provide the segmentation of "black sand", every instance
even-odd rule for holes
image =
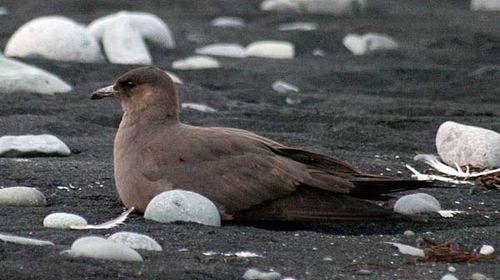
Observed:
[[[328,154],[350,162],[367,171],[397,176],[397,171],[410,176],[404,166],[419,152],[435,153],[434,140],[436,130],[442,122],[450,120],[500,131],[500,13],[468,11],[468,1],[372,1],[367,15],[355,18],[335,18],[327,16],[265,14],[258,10],[258,1],[119,1],[11,1],[1,2],[11,13],[0,17],[0,46],[4,46],[11,34],[23,23],[34,17],[59,14],[87,23],[100,16],[123,9],[140,10],[154,13],[165,19],[176,36],[177,48],[171,52],[151,47],[156,66],[169,70],[172,61],[192,54],[196,47],[218,42],[237,42],[244,45],[260,39],[281,39],[293,42],[297,48],[297,58],[292,60],[248,59],[221,59],[222,69],[195,71],[175,71],[186,83],[180,87],[183,101],[205,103],[219,110],[215,115],[185,109],[181,117],[188,123],[207,126],[228,126],[247,129],[288,144]],[[0,232],[51,240],[56,247],[37,247],[0,243],[0,279],[239,279],[248,268],[271,269],[297,279],[440,279],[450,264],[410,261],[384,242],[395,241],[414,245],[417,237],[425,237],[438,242],[452,241],[471,247],[489,244],[500,250],[498,202],[500,197],[499,191],[481,189],[470,195],[468,187],[424,190],[440,199],[444,209],[464,210],[469,213],[451,219],[429,216],[427,222],[399,221],[380,223],[325,224],[294,227],[278,225],[263,227],[235,225],[214,228],[190,224],[158,224],[134,214],[124,226],[110,230],[85,232],[47,229],[42,226],[43,217],[53,212],[64,211],[81,214],[94,224],[115,217],[124,211],[115,193],[112,168],[112,143],[121,115],[118,103],[112,100],[92,101],[88,96],[95,90],[136,65],[83,64],[27,59],[23,60],[53,72],[75,86],[74,92],[49,96],[26,93],[2,94],[0,105],[0,135],[12,135],[50,133],[60,137],[74,152],[69,158],[39,157],[23,162],[0,157],[0,186],[22,185],[39,188],[48,198],[50,206],[42,208],[0,207]],[[91,234],[107,235],[122,230],[141,232],[152,236],[164,246],[162,253],[142,252],[145,262],[138,264],[82,259],[69,259],[59,255],[78,237]],[[356,57],[340,44],[343,36],[351,32],[377,32],[390,34],[401,43],[401,50]],[[458,279],[469,279],[472,272],[481,272],[494,279],[500,278],[499,260],[454,264]],[[301,87],[301,105],[286,105],[285,95],[274,92],[270,85],[279,78]],[[249,23],[244,29],[211,28],[209,22],[217,16],[241,16]],[[276,25],[294,21],[311,21],[319,23],[321,29],[311,32],[279,32]],[[202,255],[206,251],[233,252],[247,250],[263,255],[260,259]],[[314,47],[326,50],[326,57],[316,57],[311,54]],[[405,237],[402,233],[408,229],[416,231],[415,237]],[[372,270],[370,275],[357,275],[359,269]],[[77,188],[68,190],[56,188],[71,185]],[[186,38],[198,38],[195,43]]]

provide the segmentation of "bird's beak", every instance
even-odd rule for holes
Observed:
[[[95,91],[91,94],[91,99],[100,99],[106,97],[111,97],[115,96],[118,92],[118,91],[114,89],[114,85],[111,85],[97,90]]]

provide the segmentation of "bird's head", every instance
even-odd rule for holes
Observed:
[[[168,114],[178,115],[179,109],[179,99],[177,90],[171,78],[162,70],[158,68],[149,66],[134,69],[122,75],[111,85],[97,90],[92,93],[91,99],[100,99],[106,97],[115,97],[119,99],[121,103],[124,112],[128,113],[147,110],[155,108],[168,111]]]

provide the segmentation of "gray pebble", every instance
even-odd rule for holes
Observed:
[[[370,275],[372,274],[372,270],[362,269],[360,271],[359,269],[356,273],[356,274],[361,275]]]
[[[473,273],[471,277],[472,280],[487,280],[488,278],[487,276],[481,273],[476,273],[478,272],[474,273]]]
[[[50,214],[44,218],[43,223],[44,227],[53,228],[71,228],[69,227],[73,225],[80,226],[85,226],[88,224],[85,218],[82,217],[78,215],[68,213],[64,213],[60,212],[62,213],[54,213]]]
[[[132,232],[122,231],[124,232],[118,232],[108,237],[108,240],[115,242],[121,243],[128,246],[133,249],[138,249],[154,251],[162,251],[162,248],[160,244],[150,237],[146,235]]]
[[[249,269],[244,273],[243,278],[246,280],[274,280],[279,279],[281,278],[281,274],[277,272],[262,272],[256,269]]]
[[[70,250],[64,251],[60,253],[74,257],[87,257],[96,259],[100,259],[122,261],[135,261],[142,262],[143,260],[139,253],[133,249],[123,244],[115,242],[96,236],[90,236],[77,239],[73,243]]]
[[[440,279],[443,280],[458,280],[458,278],[452,274],[449,273],[445,275]]]
[[[410,236],[408,237],[412,236],[415,236],[415,232],[414,232],[410,230],[406,230],[406,232],[405,230],[403,234],[406,236]]]
[[[6,234],[0,234],[0,240],[4,241],[5,242],[9,242],[24,245],[45,246],[54,246],[54,243],[53,243],[49,241],[36,239],[23,237]]]
[[[412,215],[421,213],[432,212],[437,212],[441,210],[441,207],[439,201],[431,195],[423,193],[415,193],[417,194],[406,195],[402,197],[397,200],[394,206],[394,212],[405,215]]]
[[[220,215],[215,205],[207,198],[197,193],[189,191],[177,190],[170,191],[164,192],[154,197],[146,208],[144,215],[145,218],[159,222],[168,223],[178,221],[193,222],[205,225],[214,226],[221,226],[221,220]]]
[[[46,206],[46,198],[41,192],[34,188],[27,187],[21,186],[17,186],[15,187],[11,187],[0,189],[0,205],[19,206]]]

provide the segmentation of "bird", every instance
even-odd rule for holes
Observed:
[[[352,165],[329,156],[288,146],[246,130],[235,128],[193,126],[180,121],[180,93],[167,73],[153,65],[130,70],[115,80],[113,84],[92,92],[91,99],[114,97],[121,103],[123,114],[114,142],[113,153],[114,178],[118,195],[122,203],[128,208],[134,207],[138,213],[143,213],[151,200],[160,193],[176,189],[191,191],[203,195],[215,204],[223,221],[283,221],[302,222],[325,221],[359,221],[387,219],[394,215],[393,211],[378,205],[376,201],[387,200],[391,193],[425,187],[429,182],[364,173]]]

